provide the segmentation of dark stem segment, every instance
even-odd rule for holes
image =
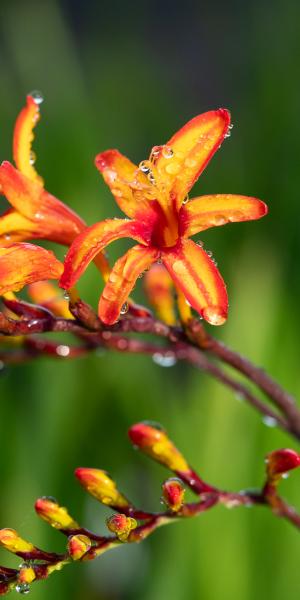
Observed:
[[[9,308],[21,315],[21,319],[15,320],[0,312],[0,332],[6,336],[25,336],[25,342],[14,350],[0,352],[0,360],[6,363],[22,362],[34,356],[46,354],[64,358],[78,356],[100,347],[131,353],[159,354],[163,357],[173,356],[175,360],[183,360],[196,367],[209,373],[216,379],[247,401],[263,415],[272,418],[280,427],[300,441],[300,412],[293,397],[260,368],[253,364],[249,360],[225,346],[224,344],[207,334],[199,320],[193,319],[184,327],[171,327],[154,318],[149,312],[146,316],[137,317],[130,314],[120,319],[118,323],[110,327],[103,326],[91,308],[80,299],[72,307],[75,320],[58,318],[45,311],[29,307],[23,302],[19,308],[10,304]],[[279,412],[274,412],[269,405],[259,398],[242,383],[234,379],[208,358],[208,354],[232,367],[254,384],[273,402]],[[71,332],[81,341],[81,345],[64,347],[61,345],[35,338],[31,334],[40,334],[48,331],[57,332]],[[128,337],[124,334],[148,334],[165,340],[164,347],[140,338]],[[27,311],[31,318],[23,318]]]

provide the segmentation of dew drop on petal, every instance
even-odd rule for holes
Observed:
[[[120,312],[121,315],[125,315],[128,311],[129,310],[129,306],[128,302],[125,302],[122,306]]]
[[[211,223],[211,224],[215,226],[219,226],[223,225],[227,223],[227,220],[225,216],[223,215],[216,215],[212,218]]]
[[[40,105],[44,100],[44,98],[41,92],[37,90],[34,90],[28,94],[34,99],[35,104]]]
[[[165,168],[167,173],[173,175],[175,175],[179,173],[181,169],[181,167],[179,163],[175,161],[173,161],[169,164],[167,164]]]
[[[36,161],[36,156],[35,152],[31,150],[30,152],[29,161],[30,165],[34,165]]]
[[[226,316],[225,316],[223,311],[217,306],[208,306],[203,309],[202,314],[204,319],[208,322],[213,325],[222,325],[226,320]]]
[[[164,145],[162,148],[162,156],[167,159],[168,159],[173,157],[174,153],[171,147],[170,146]]]
[[[139,170],[140,170],[145,173],[149,173],[150,169],[150,168],[147,162],[145,161],[141,161],[139,164]]]

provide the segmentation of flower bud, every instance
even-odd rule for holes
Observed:
[[[107,519],[106,523],[108,528],[111,532],[116,534],[120,541],[126,541],[131,531],[137,527],[137,523],[136,520],[123,514],[117,513]]]
[[[18,579],[19,583],[24,584],[29,584],[36,579],[36,575],[33,568],[28,564],[24,563],[24,564],[20,566],[19,574],[18,575]]]
[[[119,508],[125,507],[129,506],[129,502],[118,490],[115,483],[104,470],[102,470],[91,468],[76,468],[75,474],[82,486],[93,496],[103,504]]]
[[[291,470],[300,466],[300,455],[296,451],[289,449],[279,449],[267,455],[266,459],[267,467],[267,473],[269,478],[279,476]]]
[[[164,482],[162,487],[163,493],[162,498],[166,505],[170,510],[174,512],[178,512],[181,508],[183,504],[185,492],[185,488],[183,486],[182,482],[177,478],[170,478]]]
[[[141,422],[134,425],[130,428],[128,432],[131,442],[147,455],[174,471],[178,471],[185,472],[190,470],[186,460],[168,437],[165,431],[157,424],[153,424],[149,422]]]
[[[76,561],[81,559],[90,549],[92,544],[91,545],[91,540],[86,535],[78,535],[70,536],[67,547],[68,548],[68,552],[72,559]]]
[[[66,508],[60,506],[54,498],[42,497],[37,500],[35,504],[35,509],[37,513],[41,518],[47,522],[53,527],[57,529],[77,529],[78,525],[76,521],[70,516]]]
[[[10,552],[15,553],[29,553],[34,551],[35,547],[31,543],[26,541],[21,538],[17,532],[14,529],[6,528],[0,530],[0,545]]]

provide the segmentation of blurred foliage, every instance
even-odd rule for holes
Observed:
[[[266,368],[296,395],[300,392],[298,375],[299,249],[299,104],[300,6],[298,1],[262,0],[220,2],[152,0],[137,3],[58,0],[0,0],[1,159],[10,158],[12,125],[28,91],[41,88],[45,97],[35,145],[38,168],[45,178],[47,188],[76,209],[90,222],[117,215],[116,205],[92,164],[97,152],[115,146],[136,161],[146,157],[152,145],[166,141],[189,117],[221,105],[231,109],[235,128],[196,186],[195,193],[242,193],[259,197],[269,203],[270,215],[261,222],[232,225],[203,234],[205,246],[212,249],[229,288],[230,319],[216,334]],[[263,473],[263,456],[272,449],[293,444],[286,435],[265,427],[258,416],[211,379],[182,365],[164,370],[145,357],[108,354],[95,355],[75,362],[45,360],[3,371],[1,378],[0,464],[1,470],[0,526],[12,527],[46,549],[61,549],[62,538],[34,517],[33,505],[36,496],[53,494],[87,525],[102,530],[106,512],[92,499],[87,500],[71,474],[76,466],[95,466],[108,469],[134,499],[155,508],[159,500],[161,482],[168,473],[134,453],[126,439],[126,429],[135,421],[148,418],[160,421],[207,480],[234,489],[260,484]],[[220,507],[197,519],[160,530],[142,545],[117,549],[90,565],[79,565],[32,587],[31,600],[63,598],[98,600],[144,600],[202,598],[206,600],[259,599],[298,599],[300,534],[262,509],[229,511]],[[87,298],[94,302],[99,292],[98,274],[91,267],[80,286]],[[284,484],[286,493],[299,506],[299,472]],[[119,244],[108,250],[111,257],[119,255]],[[8,557],[1,552],[1,564]]]

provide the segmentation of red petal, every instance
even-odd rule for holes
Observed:
[[[159,251],[154,248],[147,248],[137,245],[132,248],[116,262],[110,274],[99,303],[99,317],[105,324],[110,325],[114,323],[118,320],[122,308],[132,290],[139,275],[158,259],[159,255]]]
[[[216,195],[210,195],[199,197],[193,199],[185,205],[181,207],[179,216],[180,222],[180,229],[181,235],[188,237],[211,227],[223,225],[227,223],[245,221],[258,219],[267,214],[268,209],[265,203],[258,199],[252,197],[227,194],[220,194]]]
[[[183,292],[186,298],[194,309],[206,320],[213,325],[220,325],[224,323],[227,317],[228,306],[228,302],[225,284],[218,270],[213,262],[204,250],[196,245],[192,240],[188,240],[183,238],[175,249],[166,250],[162,254],[162,258],[165,265],[176,284]]]
[[[62,273],[63,267],[62,263],[58,261],[52,252],[40,247],[25,243],[16,243],[6,248],[0,248],[0,294],[2,295],[9,291],[18,291],[27,284],[46,279],[58,279]]]
[[[64,265],[65,269],[60,283],[61,287],[68,289],[73,286],[96,255],[110,243],[120,238],[128,237],[136,240],[143,244],[147,244],[148,240],[148,236],[147,232],[142,224],[136,221],[129,221],[122,219],[107,219],[86,228],[74,241],[66,257]]]
[[[228,130],[230,122],[230,114],[225,108],[201,114],[191,120],[174,135],[164,147],[171,150],[169,153],[162,150],[156,162],[156,167],[162,181],[165,181],[166,186],[171,196],[176,198],[178,208],[222,142]]]
[[[96,166],[103,176],[106,183],[110,188],[114,196],[117,203],[123,212],[130,217],[149,222],[149,219],[152,212],[151,206],[149,200],[153,199],[154,190],[146,176],[137,166],[124,156],[117,150],[108,150],[97,155],[95,161]]]

